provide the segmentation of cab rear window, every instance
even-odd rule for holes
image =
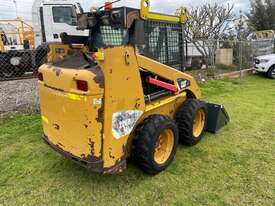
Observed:
[[[127,44],[127,30],[125,29],[119,28],[115,28],[111,26],[109,26],[101,25],[100,27],[95,30],[97,31],[93,33],[94,37],[93,47],[96,48],[100,48],[108,46],[115,46],[124,45],[126,42]]]

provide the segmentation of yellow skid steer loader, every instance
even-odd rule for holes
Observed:
[[[191,146],[199,143],[207,126],[208,105],[200,100],[201,92],[193,77],[182,72],[184,65],[184,42],[183,27],[187,17],[186,11],[182,10],[180,17],[153,13],[149,13],[150,4],[149,0],[141,0],[141,9],[126,8],[128,7],[111,8],[109,4],[104,10],[85,13],[78,17],[78,28],[83,30],[88,29],[90,33],[88,40],[84,37],[82,43],[86,45],[87,50],[72,48],[66,57],[61,60],[46,64],[40,67],[38,75],[39,83],[39,93],[45,142],[61,154],[96,172],[116,174],[125,171],[127,164],[127,160],[130,156],[135,160],[142,170],[153,175],[165,170],[173,160],[177,149],[178,141]],[[211,126],[221,127],[228,122],[225,109],[218,109],[215,114],[218,118]],[[74,38],[63,34],[66,43],[74,44]],[[214,109],[218,107],[209,104]]]

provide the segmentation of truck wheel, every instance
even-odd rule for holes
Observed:
[[[275,66],[273,66],[269,69],[268,73],[268,77],[274,79],[275,79]]]
[[[0,77],[3,78],[10,78],[14,77],[16,72],[16,68],[10,65],[6,65],[2,67],[0,71]]]
[[[13,77],[16,70],[14,66],[10,64],[10,58],[9,54],[5,53],[2,53],[0,56],[0,77],[3,78],[9,78]]]
[[[133,143],[134,147],[133,156],[140,168],[145,172],[152,175],[156,175],[164,170],[170,165],[174,158],[178,144],[178,129],[176,124],[173,120],[168,117],[160,115],[153,115],[144,120],[144,121],[137,129],[135,138]]]
[[[179,109],[177,112],[176,116],[176,120],[179,130],[179,141],[184,144],[190,146],[192,146],[198,144],[202,138],[204,131],[205,131],[207,114],[207,107],[205,103],[201,101],[194,99],[187,99]]]
[[[27,71],[31,71],[32,67],[32,62],[31,55],[29,53],[25,52],[26,53],[18,53],[18,56],[13,57],[15,58],[19,58],[20,60],[19,64],[18,65],[14,65],[16,71],[15,75],[16,77],[20,77],[24,75]]]
[[[11,52],[6,55],[5,58],[1,58],[1,62],[3,62],[3,64],[2,68],[0,72],[0,76],[4,78],[7,78],[20,77],[26,72],[31,69],[32,65],[31,64],[31,57],[29,53],[25,52]]]

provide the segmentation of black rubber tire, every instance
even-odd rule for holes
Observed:
[[[16,68],[14,66],[10,65],[4,65],[6,66],[2,66],[1,69],[0,74],[0,78],[7,79],[8,79],[12,78],[16,76],[15,73],[16,75]]]
[[[27,71],[28,72],[32,70],[32,58],[30,53],[28,52],[27,52],[20,54],[19,52],[21,59],[20,64],[17,66],[15,66],[16,70],[16,74],[15,75],[16,77],[20,77],[24,75]]]
[[[206,127],[207,117],[207,108],[206,103],[196,99],[187,99],[180,107],[177,112],[175,118],[178,126],[179,132],[179,142],[186,145],[191,146],[198,144],[201,140],[203,136]],[[194,137],[193,132],[193,124],[195,117],[197,113],[202,108],[205,113],[205,122],[204,127],[200,136],[198,137]]]
[[[178,144],[178,129],[175,121],[170,118],[166,116],[160,115],[152,115],[144,120],[142,124],[138,126],[135,133],[135,137],[133,143],[134,146],[133,151],[133,158],[136,162],[139,167],[146,173],[151,175],[155,175],[165,170],[172,162],[176,153],[177,148]],[[171,129],[174,134],[174,143],[172,151],[169,157],[166,162],[161,165],[155,162],[154,157],[155,146],[156,146],[159,136],[165,129]]]
[[[1,55],[1,59],[0,60],[1,66],[0,77],[6,78],[7,79],[17,77],[21,77],[25,72],[30,71],[30,70],[32,67],[31,58],[31,54],[27,52],[23,52],[11,51],[11,52],[4,54]],[[20,63],[17,65],[12,65],[11,63],[11,59],[13,58],[16,57],[20,58]]]
[[[275,70],[275,66],[272,66],[269,70],[267,74],[269,78],[274,79],[275,79],[275,74],[274,76]]]
[[[1,64],[0,71],[0,78],[6,79],[14,77],[15,69],[11,64],[10,66],[10,55],[6,53],[2,53],[0,56],[0,66]]]

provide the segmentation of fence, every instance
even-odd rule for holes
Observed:
[[[194,43],[181,44],[185,46],[185,51],[175,49],[177,44],[181,41],[178,34],[176,34],[177,30],[167,32],[169,38],[163,38],[165,39],[169,39],[166,51],[162,47],[158,48],[158,42],[155,41],[155,36],[149,44],[147,54],[154,58],[178,69],[186,68],[186,72],[189,72],[198,79],[209,78],[214,78],[222,74],[245,70],[253,67],[255,56],[259,55],[259,53],[264,54],[272,53],[273,49],[273,42],[266,43],[266,45],[260,42],[220,41],[205,41],[206,43],[200,40],[201,44],[205,46],[204,48],[197,47]],[[46,62],[47,56],[47,49],[40,47],[34,50],[29,49],[21,51],[16,51],[4,52],[0,54],[0,80],[25,79],[21,81],[0,81],[0,118],[12,111],[34,111],[38,110],[37,83],[36,79],[31,79],[37,71],[38,66]],[[186,59],[184,67],[175,65],[174,61],[178,59],[184,52]],[[199,50],[205,50],[205,55],[203,56]],[[152,52],[158,49],[161,52]]]
[[[241,71],[253,68],[255,56],[270,54],[274,52],[274,40],[248,41],[219,41],[200,40],[192,42],[186,42],[185,55],[186,53],[186,70],[195,73],[199,73],[205,76],[210,77],[214,77],[225,73],[229,73],[237,71]]]
[[[14,20],[0,20],[0,81],[3,80],[19,79],[20,78],[32,77],[39,66],[43,64],[46,60],[47,50],[40,46],[35,49],[34,40],[34,35],[32,27],[27,23],[19,19]]]
[[[16,50],[11,50],[0,53],[0,81],[17,79],[28,78],[35,76],[38,67],[47,62],[47,52],[45,49],[39,48],[34,50],[30,49]]]
[[[269,40],[259,41],[206,41],[200,40],[194,43],[188,42],[185,43],[185,57],[186,55],[185,67],[187,71],[206,73],[205,76],[214,76],[229,72],[246,70],[253,67],[255,57],[261,55],[273,53],[274,49],[273,41]],[[0,53],[0,81],[34,77],[38,67],[47,62],[47,50],[43,47],[39,47],[36,49],[27,49],[11,50]]]

